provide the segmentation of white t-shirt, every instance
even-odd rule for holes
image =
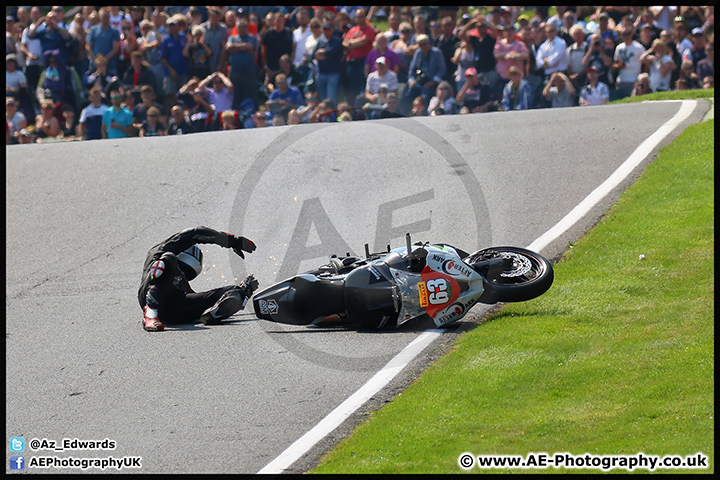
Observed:
[[[9,129],[11,135],[19,131],[19,123],[27,118],[20,112],[16,111],[12,119],[6,119],[10,128]]]
[[[24,29],[22,36],[21,43],[26,45],[27,50],[38,57],[36,60],[31,60],[28,56],[26,59],[26,65],[42,65],[44,61],[43,56],[43,52],[41,40],[38,38],[30,38],[28,35],[29,27]]]
[[[16,70],[11,73],[6,70],[6,85],[14,89],[19,89],[21,84],[27,84],[27,80],[25,74],[20,70]]]
[[[661,58],[658,58],[650,65],[649,76],[650,88],[654,91],[665,91],[670,90],[670,82],[672,70],[669,70],[667,74],[663,76],[660,75],[660,67],[667,62],[672,62],[672,57],[665,55]]]
[[[292,60],[293,65],[297,67],[303,63],[305,52],[305,43],[308,38],[312,36],[312,31],[308,24],[303,32],[302,27],[296,28],[293,32],[293,43],[295,46],[295,52],[294,57]]]
[[[604,99],[609,99],[609,89],[607,85],[599,81],[595,89],[589,84],[583,87],[580,94],[580,105],[583,105],[586,101],[588,105],[602,105]]]
[[[633,41],[629,46],[624,42],[617,46],[615,51],[614,58],[615,61],[623,60],[626,65],[623,69],[619,70],[617,78],[618,82],[630,83],[634,83],[641,72],[642,66],[640,59],[640,57],[645,50],[643,46],[638,41]]]

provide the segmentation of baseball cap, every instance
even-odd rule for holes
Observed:
[[[332,23],[330,22],[325,22],[322,27],[324,28],[322,29],[334,29],[334,27]]]
[[[609,19],[609,14],[606,12],[601,12],[598,16],[599,19],[606,18],[604,19]]]
[[[692,30],[692,35],[704,35],[704,30],[703,32],[702,28],[697,27]]]
[[[382,83],[378,86],[378,90],[388,90],[388,85],[384,83]]]
[[[177,25],[177,20],[175,18],[171,17],[166,21],[166,25]]]
[[[476,68],[472,67],[469,67],[469,68],[465,70],[465,76],[475,76],[477,75],[477,71]]]
[[[591,66],[587,68],[587,72],[592,72],[590,71],[598,72],[598,70],[595,66]]]
[[[387,64],[386,60],[384,56],[381,56],[376,59],[375,63],[383,64],[385,65]]]
[[[10,53],[6,55],[6,63],[11,60],[16,62],[17,65],[17,58],[16,54],[12,53]]]

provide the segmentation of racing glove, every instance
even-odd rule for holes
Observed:
[[[229,246],[239,256],[244,259],[245,257],[244,252],[252,253],[256,249],[256,245],[250,240],[242,236],[233,235],[230,239]]]

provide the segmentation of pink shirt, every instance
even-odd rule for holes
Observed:
[[[524,66],[525,60],[521,59],[505,59],[497,58],[497,54],[505,54],[513,51],[519,54],[528,54],[529,52],[527,47],[523,42],[516,40],[509,45],[505,39],[496,42],[494,47],[493,54],[495,55],[497,63],[496,65],[496,69],[499,75],[504,79],[508,80],[507,72],[510,67],[514,65],[524,72],[525,71]]]

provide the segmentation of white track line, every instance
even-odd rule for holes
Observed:
[[[417,337],[391,360],[376,374],[358,390],[323,419],[317,425],[296,441],[276,458],[257,473],[280,473],[291,465],[354,413],[364,403],[385,386],[421,352],[434,340],[446,330],[436,329],[429,329]]]
[[[564,233],[591,210],[603,198],[622,182],[652,151],[659,143],[694,111],[697,102],[693,100],[683,100],[679,112],[643,142],[638,147],[618,169],[604,182],[600,185],[554,226],[528,246],[527,249],[540,252],[550,243]]]
[[[358,390],[289,447],[257,473],[264,474],[281,473],[299,459],[321,440],[338,427],[362,405],[387,384],[435,339],[446,331],[441,329],[429,329],[417,337],[391,360],[376,374]],[[664,138],[692,113],[697,102],[693,100],[683,100],[679,112],[642,143],[618,169],[559,222],[526,248],[539,252],[566,231],[586,214],[603,198],[626,178]]]

